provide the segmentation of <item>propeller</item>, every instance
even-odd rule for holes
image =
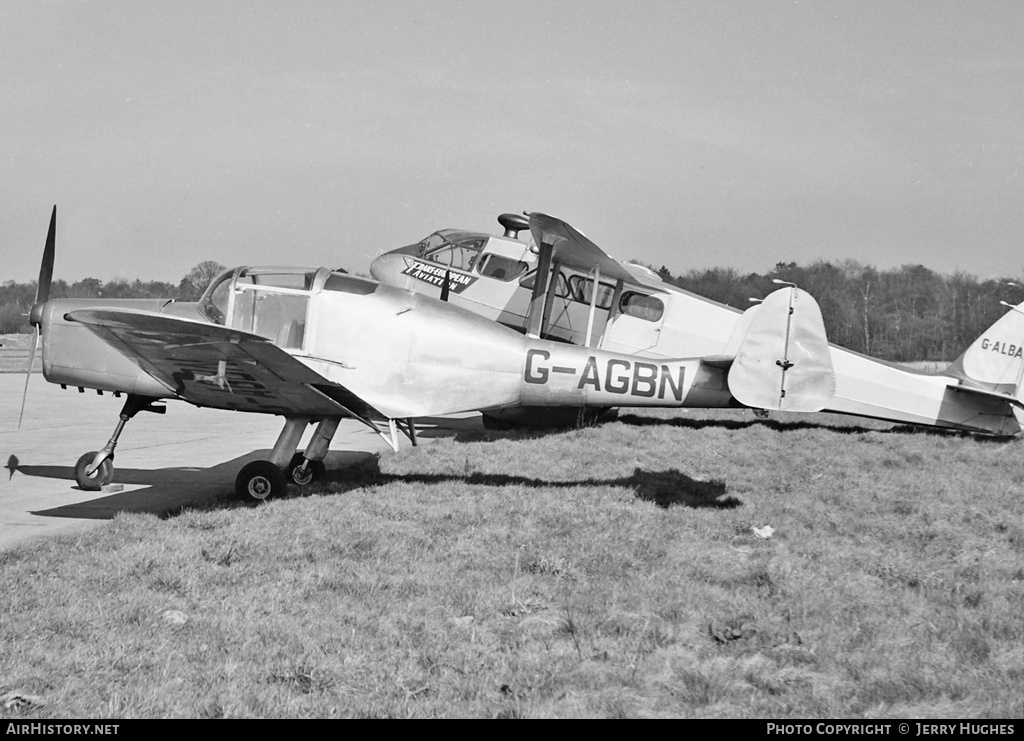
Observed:
[[[29,384],[40,337],[41,329],[43,305],[48,301],[52,282],[55,249],[56,209],[56,204],[52,212],[39,275],[35,300],[30,315],[30,322],[33,326],[25,384],[18,425],[19,430],[23,419]]]

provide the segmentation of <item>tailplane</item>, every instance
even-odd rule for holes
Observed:
[[[740,403],[753,408],[805,412],[821,411],[835,394],[835,374],[820,308],[811,295],[795,287],[776,290],[750,313],[749,323],[736,351],[736,355],[728,374],[729,391]]]
[[[1014,307],[992,325],[977,339],[968,348],[961,356],[954,361],[944,373],[989,390],[1021,399],[1024,392],[1021,388],[1021,381],[1024,374],[1024,302]]]

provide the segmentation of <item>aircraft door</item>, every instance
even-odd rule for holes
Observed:
[[[600,347],[604,350],[627,353],[649,352],[656,355],[665,316],[665,306],[662,297],[648,295],[634,291],[624,291],[614,316],[607,324]]]

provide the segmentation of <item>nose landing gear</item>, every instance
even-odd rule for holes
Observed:
[[[75,467],[75,478],[80,488],[89,491],[98,491],[112,480],[114,470],[113,461],[115,448],[126,423],[141,411],[163,414],[167,409],[163,406],[154,406],[156,399],[151,397],[129,394],[119,416],[119,421],[111,438],[100,451],[93,451],[83,454],[78,460]]]

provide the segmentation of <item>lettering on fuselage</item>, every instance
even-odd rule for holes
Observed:
[[[1001,354],[1013,358],[1024,358],[1024,346],[1019,346],[1003,341],[994,341],[987,338],[983,338],[981,344],[982,349]]]
[[[407,268],[401,272],[423,282],[442,287],[445,281],[446,271],[449,277],[449,291],[456,293],[460,293],[476,281],[477,277],[456,272],[450,268],[433,263],[425,262],[408,257],[403,257]]]
[[[582,367],[548,364],[552,354],[545,350],[532,349],[527,352],[524,381],[530,384],[547,384],[553,375],[569,375],[575,377],[577,390],[592,389],[599,392],[647,398],[665,399],[667,394],[679,402],[683,400],[685,367],[681,365],[674,369],[667,365],[621,358],[611,358],[602,370],[595,356],[589,356]]]

